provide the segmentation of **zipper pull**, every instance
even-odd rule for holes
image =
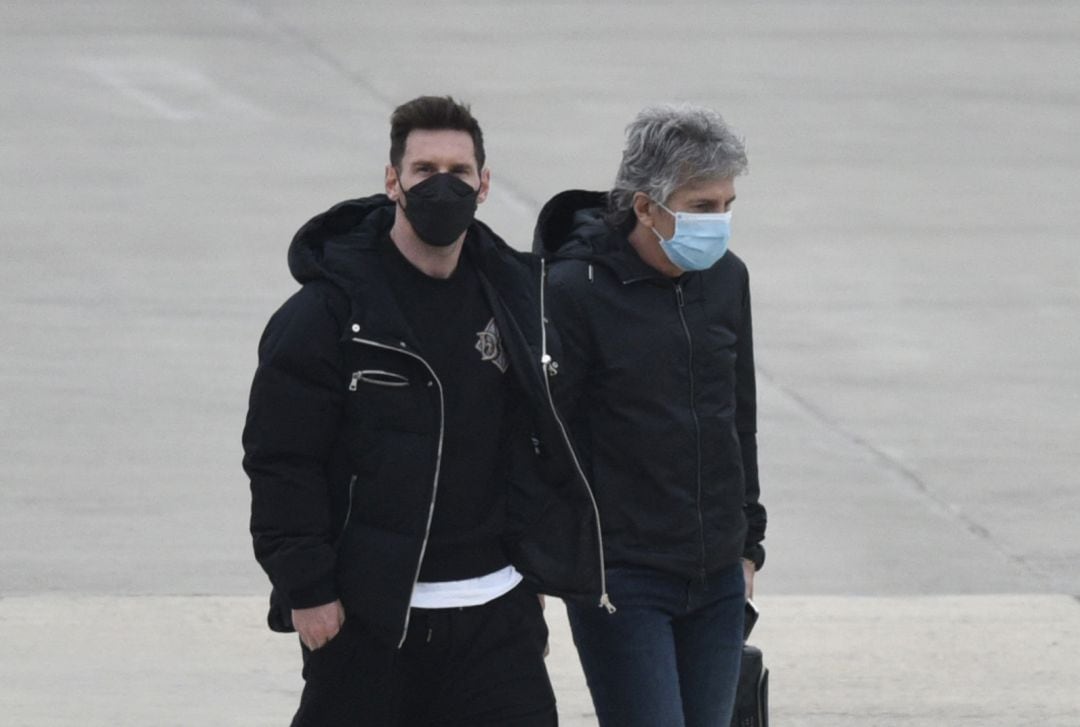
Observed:
[[[616,612],[616,608],[611,601],[608,594],[604,593],[601,597],[600,601],[599,606],[605,608],[610,615]]]
[[[542,367],[549,378],[557,375],[558,371],[558,363],[550,355],[546,353],[542,355],[541,360]]]
[[[680,308],[684,308],[684,302],[683,293],[681,285],[677,283],[675,286],[676,297],[677,299],[677,303]]]
[[[356,391],[358,382],[361,377],[362,373],[358,371],[353,373],[351,377],[351,381],[348,387],[349,391]]]

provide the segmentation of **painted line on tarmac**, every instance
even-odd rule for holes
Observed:
[[[171,59],[156,57],[137,56],[124,58],[103,58],[85,59],[77,63],[78,68],[138,106],[164,119],[175,122],[186,122],[204,118],[237,115],[262,119],[269,118],[269,114],[250,101],[222,88],[199,70]]]

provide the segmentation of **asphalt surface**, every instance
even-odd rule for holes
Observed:
[[[485,131],[494,184],[479,215],[516,246],[527,247],[536,213],[547,198],[567,187],[606,188],[615,173],[625,124],[645,104],[683,100],[715,106],[747,140],[752,173],[739,181],[732,246],[751,267],[759,380],[762,493],[770,511],[769,560],[757,583],[763,615],[756,638],[772,670],[773,721],[779,725],[1044,725],[1080,727],[1080,326],[1080,206],[1073,200],[1080,186],[1080,5],[1062,2],[563,2],[346,3],[105,1],[96,3],[8,1],[0,5],[0,296],[0,722],[15,725],[263,725],[287,723],[299,689],[297,645],[263,629],[264,578],[251,557],[239,437],[258,336],[270,312],[295,288],[284,263],[288,240],[305,219],[342,199],[380,190],[392,107],[421,93],[451,93],[470,102]],[[559,603],[551,603],[552,665],[564,725],[595,725]]]

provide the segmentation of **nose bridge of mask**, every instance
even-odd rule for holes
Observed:
[[[690,223],[702,223],[725,222],[730,223],[732,215],[731,211],[719,213],[696,213],[681,211],[673,211],[661,203],[659,204],[662,208],[674,217],[677,226],[679,222]]]
[[[672,239],[679,237],[714,237],[717,231],[715,227],[718,223],[722,225],[730,225],[732,214],[731,210],[721,213],[695,213],[672,210],[662,203],[658,202],[659,206],[672,215],[675,221],[675,228],[673,232]],[[654,233],[663,241],[663,237],[653,229]]]
[[[441,191],[459,197],[466,197],[478,193],[477,189],[450,172],[440,172],[429,176],[421,181],[414,183],[407,191],[404,187],[399,176],[397,182],[403,194],[426,197],[437,197]]]

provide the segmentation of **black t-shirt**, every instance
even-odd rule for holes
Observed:
[[[464,251],[453,274],[447,279],[432,278],[410,264],[387,235],[380,246],[380,261],[400,307],[417,340],[420,353],[432,367],[442,385],[445,405],[444,438],[435,511],[419,580],[426,582],[458,580],[487,574],[508,564],[499,540],[503,530],[506,486],[499,464],[500,435],[509,384],[508,361],[475,265]]]

